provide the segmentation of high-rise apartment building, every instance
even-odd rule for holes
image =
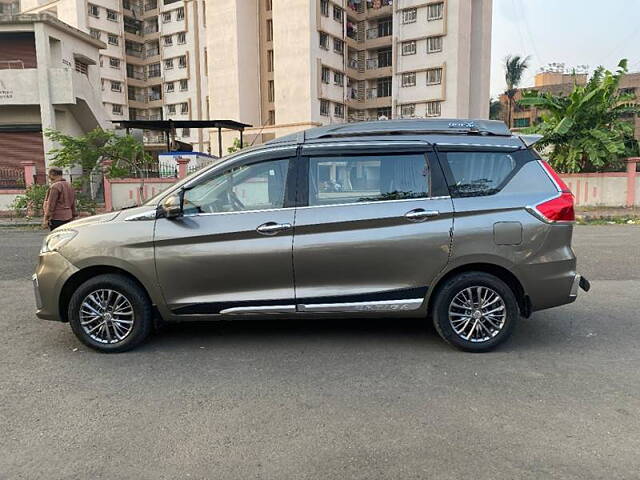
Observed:
[[[246,134],[259,142],[316,125],[384,118],[435,117],[488,118],[492,0],[216,0],[214,9],[209,7],[207,23],[217,28],[208,30],[208,51],[225,53],[208,56],[211,116],[230,118],[254,125]],[[230,143],[234,135],[230,131],[224,143]]]
[[[198,120],[207,119],[207,81],[205,31],[205,0],[21,0],[21,11],[27,13],[50,12],[66,23],[88,33],[107,44],[107,48],[100,52],[100,74],[104,105],[111,120]],[[175,133],[178,140],[192,144],[197,151],[209,151],[209,132],[202,130],[181,129]],[[166,148],[164,140],[158,133],[145,132],[145,142],[149,147]]]

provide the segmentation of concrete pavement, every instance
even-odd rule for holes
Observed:
[[[479,355],[461,353],[443,344],[433,329],[415,321],[244,322],[170,327],[134,352],[118,355],[100,355],[80,345],[66,325],[36,320],[30,278],[43,232],[0,229],[0,418],[0,478],[72,478],[353,479],[401,479],[639,478],[640,466],[640,226],[577,226],[574,243],[581,271],[592,281],[592,290],[572,305],[534,314],[533,319],[519,323],[512,339],[496,352]]]

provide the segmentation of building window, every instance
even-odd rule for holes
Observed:
[[[515,118],[514,121],[514,127],[517,128],[522,128],[529,127],[530,125],[530,119],[528,118]]]
[[[436,116],[440,116],[441,114],[441,102],[439,101],[430,101],[426,103],[426,116],[431,117]]]
[[[416,105],[414,104],[407,104],[401,106],[401,117],[414,117],[415,115],[415,109]]]
[[[377,98],[383,97],[387,97],[391,96],[392,86],[392,81],[391,77],[384,77],[377,80]]]
[[[96,5],[92,4],[88,4],[88,13],[89,15],[94,17],[99,18],[99,7]]]
[[[113,45],[119,45],[119,39],[117,35],[112,34],[108,34],[108,44]]]
[[[443,48],[443,37],[441,36],[434,36],[436,37],[431,37],[427,38],[427,53],[432,53],[441,52]]]
[[[429,21],[441,19],[443,18],[444,2],[438,2],[440,3],[435,3],[427,6],[427,20]]]
[[[334,52],[339,53],[337,54],[343,55],[344,53],[344,43],[341,39],[334,38],[333,45],[334,43]]]
[[[321,99],[320,102],[320,115],[325,116],[329,116],[329,111],[330,105],[328,100]]]
[[[179,21],[184,20],[185,16],[185,11],[184,7],[181,7],[176,10],[177,14],[176,18],[178,22]]]
[[[148,66],[148,77],[160,77],[161,75],[161,64],[159,63],[155,63]]]
[[[189,106],[188,102],[184,102],[182,103],[181,104],[181,114],[185,114],[189,113]]]
[[[165,47],[168,47],[173,45],[173,37],[170,35],[168,35],[163,37],[163,42]]]
[[[417,18],[417,9],[415,8],[411,8],[402,11],[402,20],[404,24],[412,23],[416,22]]]
[[[172,115],[176,113],[176,105],[174,104],[169,104],[171,105],[167,105],[167,113],[168,115]]]
[[[162,17],[163,23],[167,23],[171,22],[172,18],[172,13],[170,12],[164,12]]]
[[[174,92],[175,88],[175,83],[173,82],[170,82],[166,83],[166,92],[169,93]]]
[[[110,67],[116,69],[120,69],[120,59],[111,57],[110,56],[109,61]]]
[[[334,72],[334,84],[339,86],[343,86],[344,84],[344,74],[339,72]]]
[[[173,59],[166,59],[164,62],[164,66],[165,70],[168,70],[173,69]]]
[[[269,80],[268,83],[268,102],[272,103],[273,102],[275,101],[275,85],[273,80]]]
[[[320,47],[326,50],[330,49],[329,48],[329,37],[326,33],[322,32],[319,32],[319,41]]]
[[[178,67],[181,68],[186,68],[187,66],[187,57],[183,55],[183,56],[178,57]]]
[[[275,110],[270,110],[268,113],[267,125],[275,125],[276,120],[275,119]]]
[[[108,9],[106,10],[107,14],[107,19],[111,21],[116,22],[118,21],[118,14],[117,12],[113,10]]]
[[[270,19],[268,19],[266,23],[267,29],[266,33],[267,41],[272,41],[273,39],[273,21]]]
[[[272,9],[272,0],[266,0],[265,3],[265,8],[267,11],[271,11]]]
[[[85,75],[88,75],[88,64],[77,59],[75,59],[75,69],[76,71]]]
[[[320,4],[321,8],[321,14],[326,17],[330,16],[329,15],[329,1],[327,0],[321,0]]]
[[[101,31],[96,29],[90,28],[90,35],[94,38],[100,40],[101,36]]]
[[[267,53],[267,71],[269,72],[273,72],[274,70],[274,51],[272,50],[268,50]]]
[[[188,91],[188,81],[187,79],[184,79],[180,80],[180,91]]]
[[[402,45],[402,55],[412,55],[416,53],[416,41],[409,41],[407,42],[403,42]]]
[[[322,67],[321,76],[322,83],[329,84],[330,82],[330,69],[326,67]]]
[[[428,69],[426,72],[426,81],[427,85],[441,84],[442,80],[442,73],[443,69],[441,68],[431,68],[433,69]]]
[[[181,32],[177,34],[177,44],[181,45],[186,43],[186,32]]]
[[[343,20],[343,9],[335,5],[333,7],[333,17],[335,21],[342,22]]]
[[[339,103],[335,103],[337,104],[334,104],[334,115],[335,117],[344,118],[344,105]]]
[[[122,105],[118,104],[112,104],[112,114],[115,115],[119,115],[119,116],[123,115],[123,112]]]
[[[415,86],[416,84],[416,74],[417,73],[413,72],[402,73],[402,87],[408,87]]]
[[[182,131],[182,137],[189,137],[190,135],[190,129],[188,128],[183,128]]]
[[[386,120],[391,118],[391,107],[383,107],[377,109],[377,116],[379,120]]]
[[[122,92],[122,83],[118,81],[111,81],[111,91],[116,92]]]

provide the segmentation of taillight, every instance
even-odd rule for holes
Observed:
[[[562,192],[559,196],[550,200],[544,202],[536,206],[536,210],[546,219],[550,222],[570,222],[575,221],[574,202],[574,198],[572,192]]]
[[[538,213],[544,217],[548,222],[571,222],[575,221],[574,201],[574,196],[565,183],[553,168],[546,162],[546,161],[539,160],[539,162],[555,185],[559,191],[559,196],[541,203],[535,207]]]

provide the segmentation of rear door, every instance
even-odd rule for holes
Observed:
[[[294,236],[294,264],[297,307],[299,311],[384,311],[411,310],[419,308],[432,280],[448,261],[453,217],[452,203],[440,167],[427,144],[418,142],[378,142],[356,145],[345,142],[339,145],[303,146],[298,182],[301,206],[297,209]]]

